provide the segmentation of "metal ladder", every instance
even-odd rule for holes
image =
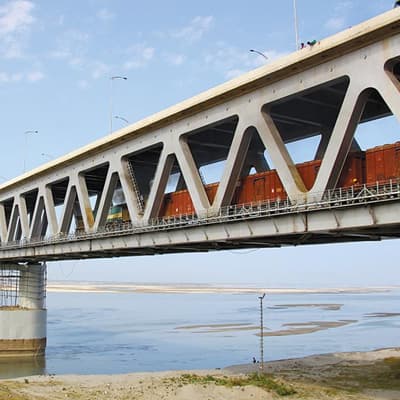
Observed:
[[[143,214],[144,212],[144,202],[139,189],[135,175],[132,165],[130,161],[127,162],[129,174],[131,178],[132,185],[136,198],[137,206],[139,214]]]

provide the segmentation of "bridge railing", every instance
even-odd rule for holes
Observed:
[[[320,196],[314,192],[314,197],[322,200],[315,201],[311,198],[299,201],[286,199],[282,200],[268,200],[227,206],[220,208],[217,212],[207,213],[202,215],[192,214],[184,214],[166,218],[152,218],[148,223],[140,222],[135,223],[127,222],[109,224],[95,232],[87,232],[78,230],[73,233],[67,234],[62,233],[55,235],[30,239],[24,239],[17,241],[1,243],[0,249],[31,247],[47,245],[63,242],[68,242],[107,237],[128,235],[138,233],[143,233],[184,228],[262,218],[274,217],[280,215],[305,213],[317,211],[349,207],[359,204],[371,204],[379,202],[395,201],[400,199],[400,178],[370,185],[355,185],[350,187],[328,190]]]

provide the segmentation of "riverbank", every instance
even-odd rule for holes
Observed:
[[[139,373],[120,375],[48,375],[7,380],[0,380],[0,399],[27,400],[57,399],[102,400],[110,399],[117,400],[153,400],[157,399],[174,400],[203,400],[214,399],[223,400],[274,399],[285,397],[295,400],[306,399],[322,400],[326,399],[339,400],[349,399],[366,400],[398,400],[400,396],[400,347],[367,352],[337,353],[313,356],[297,359],[275,361],[264,364],[264,374],[260,377],[260,363],[228,367],[220,370],[194,371],[176,371],[149,373]]]

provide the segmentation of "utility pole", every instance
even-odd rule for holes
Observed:
[[[298,24],[297,11],[297,7],[296,0],[293,0],[293,4],[294,20],[295,39],[296,49],[297,51],[299,48],[299,41]]]
[[[112,133],[113,129],[113,84],[114,80],[122,80],[126,81],[128,78],[124,76],[113,76],[111,77],[110,78],[110,134]]]
[[[26,162],[28,150],[28,135],[33,134],[37,134],[38,132],[38,130],[28,130],[24,132],[25,138],[24,143],[24,147],[23,172],[24,174],[26,171]]]
[[[263,299],[265,298],[266,294],[265,292],[262,296],[258,297],[260,301],[260,369],[263,373],[264,367],[264,337],[263,318]]]

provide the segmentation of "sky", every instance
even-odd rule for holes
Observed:
[[[114,129],[122,128],[128,122],[132,123],[257,67],[296,50],[293,5],[293,0],[249,0],[245,2],[205,0],[198,2],[175,0],[166,1],[104,0],[14,0],[0,2],[0,87],[1,117],[0,180],[4,181],[46,162],[109,134],[111,104]],[[285,287],[350,286],[400,284],[400,270],[395,261],[399,242],[393,241],[338,245],[338,244],[265,250],[223,252],[195,255],[191,254],[49,263],[48,276],[50,280],[80,280],[248,284]],[[392,8],[393,0],[362,1],[358,0],[297,0],[298,29],[300,41],[320,40]],[[384,123],[397,138],[397,122],[390,119]],[[110,76],[125,76],[128,80],[116,80],[110,85]],[[249,49],[255,49],[265,54],[268,60],[253,52]]]

